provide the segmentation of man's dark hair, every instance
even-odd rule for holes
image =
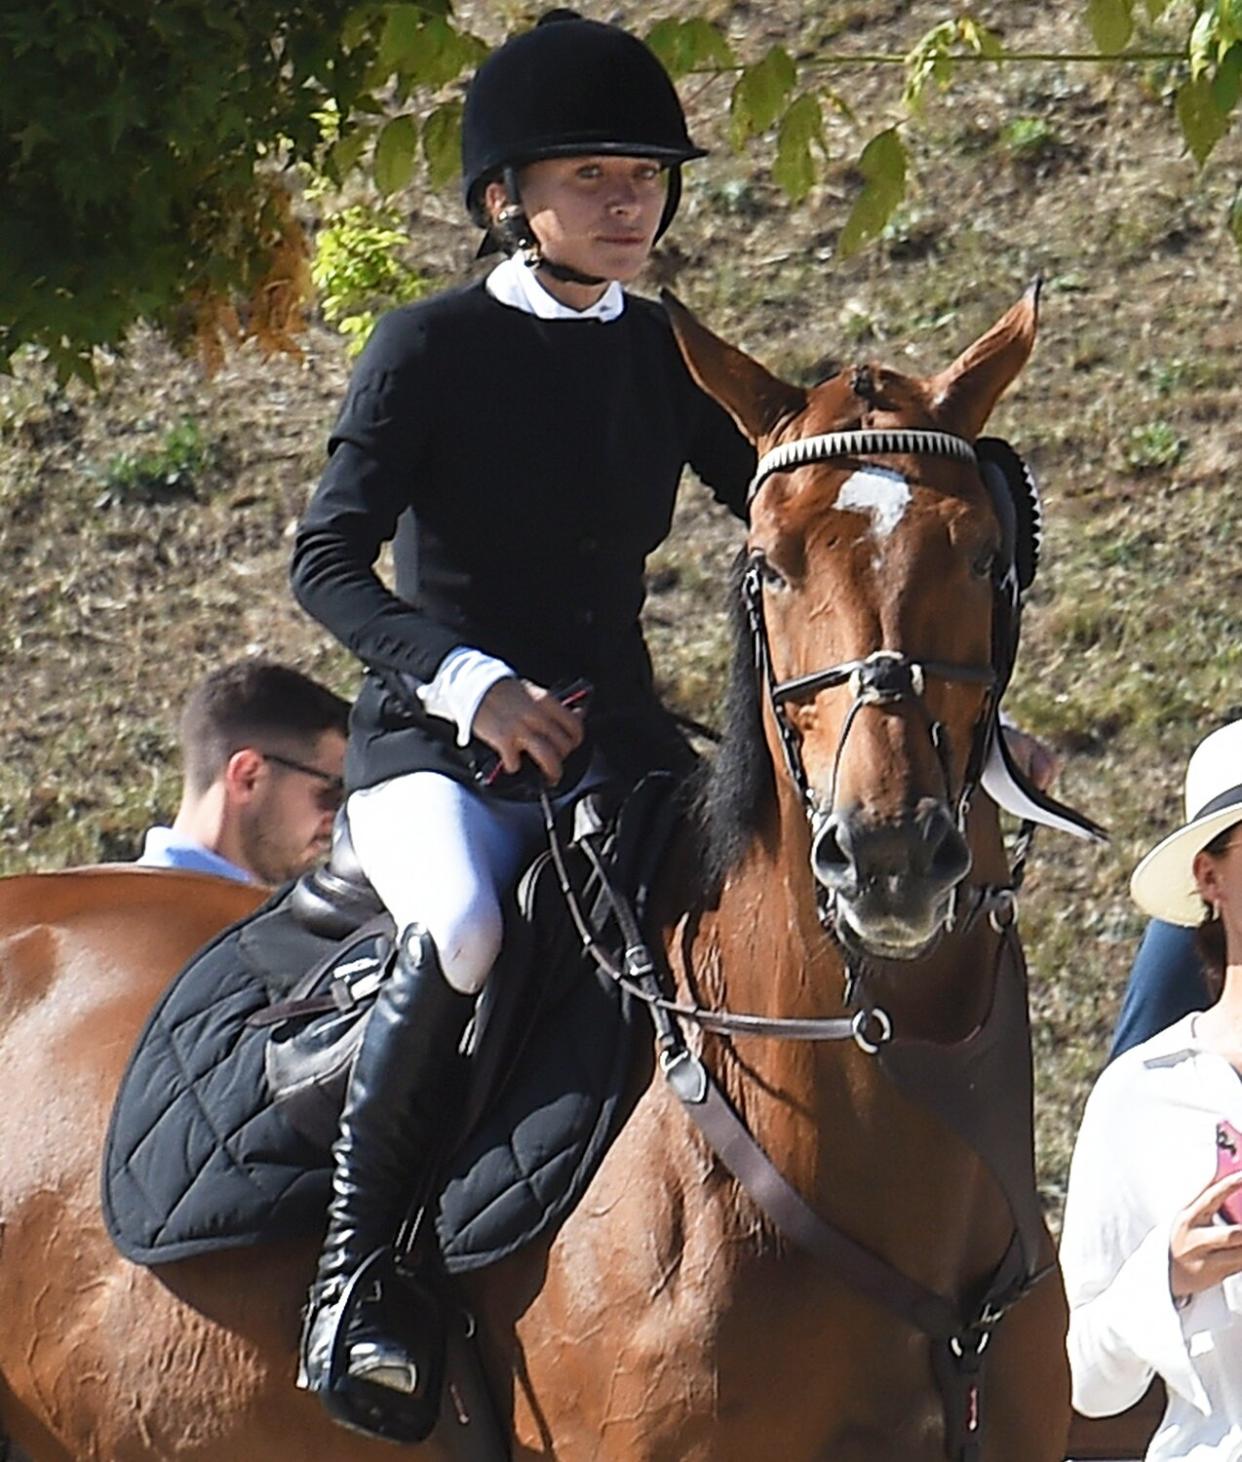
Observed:
[[[232,663],[209,674],[191,693],[181,717],[180,733],[185,779],[192,793],[201,794],[217,779],[235,752],[247,746],[287,751],[302,750],[321,733],[332,729],[347,734],[349,703],[318,682],[281,663],[255,658]]]

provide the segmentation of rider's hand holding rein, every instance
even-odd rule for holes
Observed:
[[[560,781],[564,759],[582,742],[584,731],[581,715],[563,705],[551,691],[528,681],[507,677],[496,682],[483,698],[476,712],[472,728],[474,734],[499,754],[506,774],[519,771],[523,754],[528,755],[551,785]]]

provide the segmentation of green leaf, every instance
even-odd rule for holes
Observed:
[[[963,17],[958,23],[962,39],[973,51],[991,59],[1000,59],[1004,54],[1003,44],[996,34],[970,17]]]
[[[864,187],[856,200],[838,241],[838,254],[848,257],[879,235],[905,194],[906,156],[904,146],[895,129],[890,128],[870,138],[859,160],[858,167],[864,179]]]
[[[730,103],[732,142],[739,150],[751,136],[764,132],[774,124],[796,79],[794,63],[781,46],[772,48],[762,60],[745,68],[733,90]]]
[[[811,144],[815,143],[822,152],[826,152],[821,107],[814,94],[805,93],[791,104],[781,121],[778,137],[777,155],[773,168],[773,178],[793,202],[800,202],[808,194],[815,178],[815,168],[811,153]]]
[[[1103,53],[1115,53],[1125,48],[1131,38],[1133,27],[1131,0],[1087,0],[1087,21],[1095,43]]]
[[[472,35],[457,32],[444,18],[434,16],[427,19],[421,30],[419,47],[404,69],[418,82],[433,88],[444,85],[458,77],[464,69],[477,63],[487,49]]]
[[[435,109],[427,118],[423,127],[423,150],[428,164],[430,185],[434,189],[439,189],[447,185],[457,174],[460,168],[461,122],[462,110],[460,102],[452,102]]]
[[[1161,15],[1168,6],[1171,0],[1145,0],[1146,9],[1149,17],[1153,22],[1159,19]]]
[[[388,72],[408,71],[414,68],[419,55],[426,16],[417,6],[410,4],[399,4],[388,11],[379,47],[378,59]]]
[[[1237,104],[1242,86],[1242,43],[1235,42],[1226,54],[1212,80],[1212,88],[1213,98],[1220,112],[1227,117]]]
[[[1217,57],[1219,38],[1219,13],[1216,4],[1211,4],[1199,14],[1192,29],[1188,49],[1192,80],[1199,78],[1210,68]]]
[[[384,198],[405,187],[413,175],[418,139],[417,125],[413,116],[403,115],[393,119],[384,126],[377,139],[373,164],[373,175],[378,189]]]
[[[678,78],[688,68],[684,65],[683,28],[679,20],[670,17],[657,22],[646,35],[645,42],[657,57],[673,79]]]
[[[375,19],[375,5],[363,3],[357,6],[347,14],[341,26],[341,40],[346,49],[352,50],[370,35]]]
[[[1240,254],[1242,254],[1242,187],[1239,187],[1234,196],[1228,215],[1228,227]]]
[[[919,109],[924,91],[933,77],[938,77],[944,85],[951,80],[953,64],[950,54],[950,49],[956,37],[956,27],[952,21],[944,21],[929,30],[905,56],[906,79],[902,100],[905,107],[913,112]]]
[[[671,18],[661,20],[647,33],[646,42],[659,58],[674,80],[694,70],[715,68],[728,69],[736,65],[732,50],[726,38],[712,23],[700,16],[683,21]]]
[[[1216,103],[1211,84],[1204,76],[1188,79],[1179,87],[1176,96],[1176,111],[1184,138],[1197,163],[1202,166],[1227,129],[1227,118]]]
[[[736,66],[735,55],[725,35],[713,24],[702,17],[693,17],[681,23],[690,55],[692,68],[716,67],[726,69]]]
[[[356,126],[333,144],[329,155],[338,178],[343,179],[353,172],[368,142],[373,134],[370,127]]]

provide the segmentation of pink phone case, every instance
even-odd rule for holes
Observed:
[[[1228,1122],[1223,1120],[1218,1122],[1216,1130],[1216,1142],[1217,1156],[1216,1179],[1220,1179],[1242,1170],[1242,1134]],[[1229,1196],[1218,1211],[1219,1215],[1231,1224],[1242,1224],[1242,1190],[1238,1190]]]

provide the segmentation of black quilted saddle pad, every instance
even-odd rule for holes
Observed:
[[[265,1031],[246,1022],[283,993],[322,951],[323,942],[301,930],[289,911],[287,891],[212,942],[173,980],[147,1021],[120,1087],[105,1147],[101,1194],[106,1225],[120,1252],[136,1262],[152,1265],[314,1231],[323,1225],[330,1189],[330,1156],[292,1128],[270,1098],[264,1075]],[[513,1252],[559,1222],[583,1192],[617,1127],[634,1047],[637,1021],[627,998],[571,949],[578,963],[506,1068],[496,1096],[446,1166],[436,1226],[449,1270],[478,1269]],[[273,990],[272,951],[287,962],[302,951],[301,964],[282,973],[284,990]],[[551,882],[546,870],[531,873],[536,890]],[[537,958],[557,957],[537,934]],[[549,944],[573,945],[562,930]]]

